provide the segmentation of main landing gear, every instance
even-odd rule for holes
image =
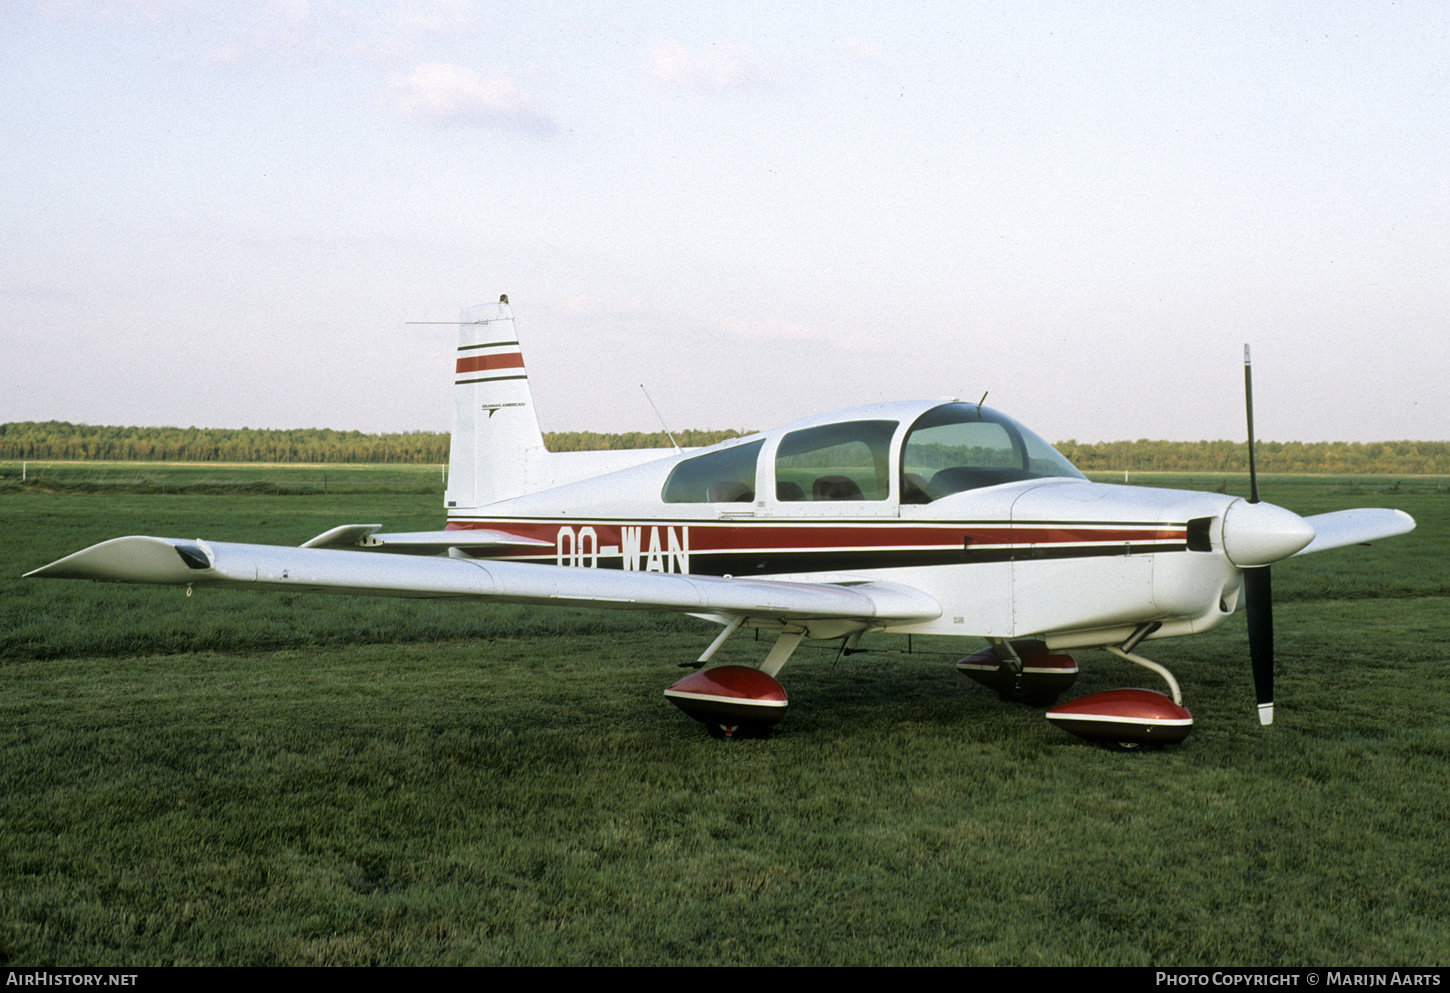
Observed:
[[[1004,702],[1022,703],[1034,706],[1049,706],[1074,683],[1079,670],[1072,655],[1050,653],[1043,641],[1027,641],[1009,642],[1001,639],[990,647],[961,660],[956,664],[958,672],[995,691]]]
[[[1071,655],[1050,652],[1043,641],[995,641],[992,646],[957,662],[959,672],[996,691],[1004,701],[1051,707],[1045,715],[1050,722],[1073,735],[1124,752],[1184,741],[1192,727],[1192,716],[1182,705],[1181,691],[1173,675],[1163,666],[1132,651],[1157,625],[1144,624],[1120,645],[1106,646],[1106,650],[1156,673],[1164,679],[1172,695],[1144,689],[1125,689],[1100,692],[1051,706],[1075,681],[1079,668]],[[703,723],[713,738],[765,738],[785,715],[789,698],[776,676],[807,634],[803,628],[783,628],[760,668],[730,665],[702,668],[741,625],[739,618],[726,627],[692,667],[696,670],[665,689],[666,698],[688,716]],[[860,634],[855,634],[844,646],[848,651]]]
[[[787,628],[781,632],[760,668],[734,665],[700,669],[739,627],[743,619],[736,618],[717,638],[693,666],[697,671],[677,681],[664,691],[666,698],[687,715],[703,723],[713,738],[766,738],[773,727],[781,721],[788,706],[787,694],[775,677],[805,636],[805,629]]]

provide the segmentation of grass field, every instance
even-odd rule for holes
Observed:
[[[0,960],[8,965],[239,964],[1447,964],[1450,875],[1450,684],[1442,674],[1450,653],[1450,497],[1443,479],[1265,478],[1264,497],[1306,514],[1355,505],[1395,505],[1417,516],[1419,530],[1396,540],[1293,560],[1275,567],[1279,661],[1277,725],[1257,726],[1241,617],[1208,636],[1153,643],[1148,654],[1173,668],[1198,725],[1184,745],[1153,754],[1113,755],[1056,731],[1033,709],[1006,705],[950,668],[971,644],[879,637],[875,652],[838,659],[830,647],[802,648],[784,672],[792,713],[770,741],[713,742],[660,695],[715,631],[690,619],[566,610],[165,589],[19,580],[18,574],[95,541],[131,532],[296,544],[338,523],[383,522],[391,531],[439,527],[437,493],[207,494],[126,491],[0,494],[0,712]],[[1152,682],[1140,669],[1100,652],[1085,652],[1075,694]],[[757,662],[767,646],[739,637],[721,661]],[[1192,485],[1241,493],[1243,479],[1199,476]]]
[[[0,495],[27,492],[50,493],[95,492],[113,494],[124,492],[235,495],[244,493],[423,492],[442,494],[446,480],[444,467],[434,464],[297,463],[275,464],[214,462],[54,461],[0,461]]]

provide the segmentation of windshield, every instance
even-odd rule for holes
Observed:
[[[905,440],[902,459],[902,504],[925,504],[952,493],[1026,479],[1055,477],[1086,478],[1044,440],[1013,420],[994,411],[967,403],[948,403],[932,409],[914,423]]]

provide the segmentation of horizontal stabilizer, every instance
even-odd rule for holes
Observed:
[[[1340,547],[1391,537],[1412,531],[1417,526],[1411,516],[1399,510],[1375,508],[1357,508],[1316,515],[1304,518],[1315,530],[1315,538],[1296,554],[1303,555]]]
[[[337,548],[356,547],[364,540],[382,528],[381,524],[374,525],[346,525],[335,527],[311,539],[300,546],[306,548]]]
[[[793,621],[847,620],[867,625],[918,622],[941,616],[937,600],[913,588],[890,582],[821,584],[572,567],[458,558],[360,555],[348,550],[211,542],[132,535],[103,542],[26,574],[31,577],[87,579],[123,582],[323,592],[385,596],[485,600],[517,603],[674,611]]]
[[[511,534],[497,530],[471,529],[400,533],[377,533],[382,525],[344,525],[329,530],[305,543],[301,547],[390,552],[394,553],[431,555],[453,548],[496,548],[504,546],[535,546],[552,547],[550,542]]]

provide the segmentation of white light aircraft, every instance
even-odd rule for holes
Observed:
[[[1260,719],[1273,721],[1270,565],[1282,559],[1409,532],[1415,521],[1398,510],[1358,508],[1306,518],[1252,497],[1091,483],[1052,447],[1017,422],[976,402],[909,401],[875,404],[803,419],[775,430],[661,457],[661,449],[551,454],[544,445],[508,298],[462,311],[445,531],[383,534],[380,525],[340,525],[296,548],[141,536],[112,539],[30,572],[28,576],[685,612],[724,626],[688,675],[665,691],[667,698],[719,736],[762,734],[783,716],[788,698],[776,677],[802,639],[839,639],[850,650],[865,632],[971,636],[991,646],[960,661],[957,668],[1010,699],[1049,704],[1073,681],[1078,667],[1064,649],[1100,648],[1158,672],[1172,694],[1123,689],[1081,697],[1047,711],[1054,724],[1082,737],[1124,747],[1181,741],[1193,723],[1170,672],[1135,651],[1145,641],[1210,631],[1245,604]],[[761,628],[777,637],[758,668],[703,665],[741,628]]]

